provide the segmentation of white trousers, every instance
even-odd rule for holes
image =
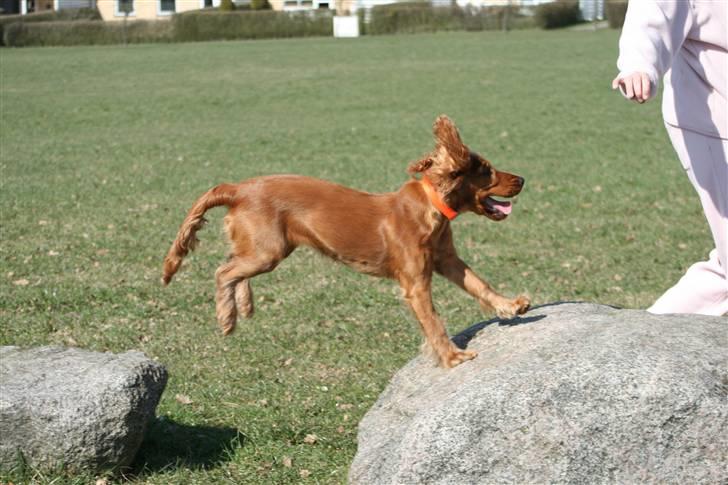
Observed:
[[[677,284],[664,293],[647,311],[655,314],[678,313],[689,313],[709,315],[728,315],[728,140],[703,135],[666,124],[667,131],[684,169],[698,194],[714,240],[715,248],[709,253],[709,260],[693,264]]]

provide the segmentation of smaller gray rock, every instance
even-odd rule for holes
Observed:
[[[154,417],[156,408],[167,381],[167,373],[164,367],[139,352],[130,351],[122,354],[102,353],[73,348],[49,347],[22,349],[15,347],[0,347],[0,469],[9,469],[18,463],[20,453],[27,464],[39,469],[47,469],[62,466],[69,470],[85,469],[95,472],[123,467],[131,463],[142,441],[148,421]]]

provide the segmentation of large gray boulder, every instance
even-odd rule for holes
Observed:
[[[535,308],[523,317],[507,322],[477,324],[453,339],[478,351],[480,356],[451,370],[440,369],[420,356],[401,369],[359,425],[358,450],[349,474],[350,483],[366,485],[385,484],[600,483],[728,483],[728,318],[687,315],[655,316],[642,311],[620,310],[593,304],[556,304]]]
[[[149,359],[139,352],[128,352],[121,354],[92,352],[75,348],[45,347],[24,350],[16,347],[0,347],[0,469],[9,469],[18,463],[20,453],[27,464],[40,469],[47,469],[62,466],[70,470],[83,469],[94,471],[119,468],[130,464],[142,441],[148,421],[152,418],[167,380],[166,370],[159,364]]]

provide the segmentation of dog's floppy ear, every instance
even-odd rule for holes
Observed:
[[[459,161],[463,161],[469,159],[470,151],[463,143],[455,125],[446,115],[440,115],[435,121],[433,127],[433,133],[436,139],[437,145],[446,149],[450,156]]]
[[[429,155],[419,160],[411,163],[410,163],[406,171],[411,175],[422,172],[426,170],[432,166],[433,162],[432,158]]]

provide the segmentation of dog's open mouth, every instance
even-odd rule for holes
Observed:
[[[512,203],[508,201],[502,201],[489,196],[485,198],[482,202],[486,212],[490,215],[500,219],[504,218],[511,213],[512,209]]]

